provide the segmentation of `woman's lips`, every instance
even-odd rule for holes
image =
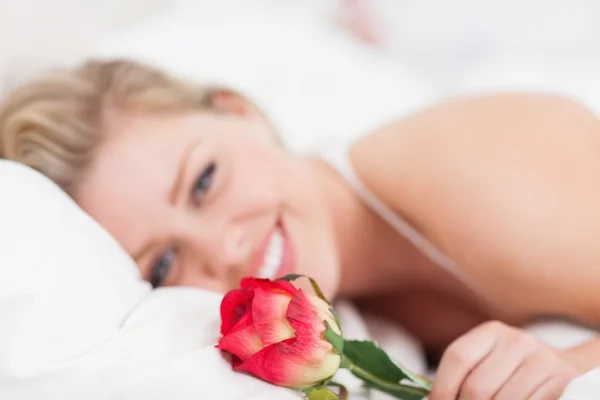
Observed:
[[[255,256],[250,269],[251,276],[260,278],[273,279],[293,272],[293,255],[291,243],[286,231],[280,222],[269,232],[265,238],[261,243]]]

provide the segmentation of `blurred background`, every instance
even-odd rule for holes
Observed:
[[[529,90],[559,92],[574,97],[600,113],[600,0],[136,0],[0,0],[0,100],[11,88],[48,68],[73,64],[89,57],[133,57],[156,64],[170,71],[201,82],[225,84],[243,91],[261,105],[278,126],[289,145],[299,151],[309,151],[339,140],[349,140],[387,122],[447,96],[484,91]]]

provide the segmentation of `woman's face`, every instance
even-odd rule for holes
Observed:
[[[155,286],[193,286],[221,292],[237,287],[241,278],[247,276],[274,278],[293,272],[314,277],[329,297],[334,294],[339,280],[338,257],[329,213],[313,171],[306,162],[286,152],[273,139],[270,126],[256,113],[246,109],[232,113],[202,112],[184,115],[136,116],[122,116],[111,121],[107,141],[100,150],[90,171],[75,196],[80,205],[115,237],[138,264],[143,277]]]

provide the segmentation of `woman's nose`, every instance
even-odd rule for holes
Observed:
[[[233,270],[243,271],[248,268],[252,251],[251,245],[248,238],[241,227],[227,227],[221,235],[216,235],[213,242],[213,255],[210,267],[214,276],[231,276]]]

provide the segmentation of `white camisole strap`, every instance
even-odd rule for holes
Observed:
[[[393,228],[411,243],[433,262],[443,268],[472,289],[475,290],[474,282],[466,275],[450,257],[441,251],[430,242],[409,224],[398,214],[391,209],[364,186],[356,174],[348,158],[346,148],[327,151],[322,153],[322,157],[343,176],[351,187],[360,197],[365,203],[369,207]]]

